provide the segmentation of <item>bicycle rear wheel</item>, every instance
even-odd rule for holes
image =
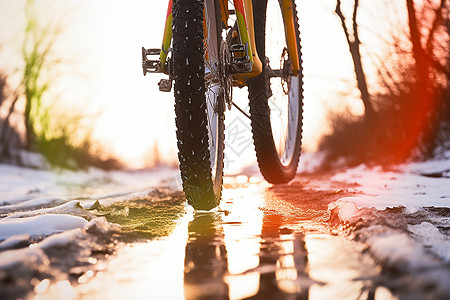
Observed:
[[[256,77],[249,80],[248,84],[252,133],[259,167],[262,174],[267,181],[275,184],[288,182],[295,176],[301,151],[302,123],[302,103],[303,95],[302,80],[301,51],[297,12],[294,1],[292,1],[293,8],[292,12],[295,25],[295,41],[300,67],[297,75],[292,72],[292,63],[288,47],[285,36],[284,25],[280,6],[277,0],[253,0],[255,35],[257,52],[263,63],[263,72]]]
[[[224,117],[223,90],[218,79],[219,67],[220,30],[218,29],[213,4],[210,0],[205,10],[206,18],[206,33],[204,33],[204,1],[194,0],[175,0],[173,4],[173,69],[176,121],[178,145],[178,155],[183,187],[188,203],[196,209],[208,210],[218,206],[221,197],[223,169],[224,131]]]

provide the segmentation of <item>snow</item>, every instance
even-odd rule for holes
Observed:
[[[83,228],[77,228],[56,234],[55,234],[40,242],[32,244],[29,247],[16,250],[8,250],[0,253],[0,269],[6,269],[25,262],[30,262],[35,263],[39,261],[45,263],[45,260],[48,259],[44,252],[44,250],[57,246],[60,246],[72,243],[77,243],[77,241],[83,234]],[[88,228],[91,224],[87,222],[84,223],[84,228]]]
[[[140,190],[156,186],[164,179],[169,183],[176,180],[178,174],[178,170],[170,168],[158,168],[150,170],[138,170],[112,171],[108,172],[93,168],[84,172],[66,171],[54,172],[22,168],[3,164],[0,164],[0,208],[6,205],[11,205],[30,200],[40,201],[37,198],[46,196],[66,199],[67,195],[98,195],[102,194],[105,197],[110,197],[117,194]]]
[[[117,201],[122,201],[147,194],[157,187],[166,186],[175,190],[179,188],[177,182],[178,169],[158,168],[150,170],[137,170],[108,172],[96,169],[90,169],[84,172],[36,170],[0,164],[0,270],[16,268],[17,264],[42,265],[48,266],[49,259],[47,249],[69,245],[71,249],[75,245],[82,245],[89,248],[85,243],[95,243],[94,241],[86,242],[88,233],[103,237],[116,227],[102,218],[97,217],[87,210],[97,203],[109,203]]]
[[[0,270],[10,268],[22,263],[30,261],[36,263],[42,263],[46,257],[42,249],[38,248],[24,248],[17,250],[11,250],[5,251],[0,253]]]
[[[369,238],[368,242],[371,246],[371,250],[375,255],[377,257],[383,261],[389,266],[398,265],[402,265],[403,267],[412,271],[416,270],[422,267],[429,267],[430,265],[437,265],[439,262],[424,254],[424,248],[417,244],[413,239],[402,233],[398,233],[396,234],[391,234],[383,236],[376,236]]]
[[[0,243],[0,251],[1,251],[12,248],[22,243],[23,243],[27,242],[30,238],[30,235],[28,234],[23,234],[21,235],[12,236],[1,242]]]
[[[47,208],[39,208],[35,210],[30,210],[15,212],[17,210],[11,210],[11,206],[5,206],[0,208],[0,211],[7,212],[13,212],[4,219],[31,217],[32,216],[52,213],[67,214],[72,214],[76,213],[78,209],[82,209],[80,201],[76,200],[73,200],[59,205],[55,202],[51,203],[47,203],[43,202],[41,203],[47,205],[52,204],[57,205],[55,206]],[[21,208],[25,207],[24,205],[20,205]],[[83,206],[89,206],[88,204]],[[16,208],[17,206],[13,207]],[[32,208],[33,206],[29,207]]]
[[[63,203],[65,202],[65,200],[57,197],[36,197],[38,198],[30,199],[19,198],[14,199],[14,204],[7,205],[1,206],[1,211],[3,212],[7,212],[11,211],[12,212],[22,210],[30,209],[34,207],[38,207],[51,205]]]
[[[404,260],[409,262],[424,263],[429,257],[426,248],[446,262],[450,262],[450,237],[445,235],[438,229],[442,226],[448,228],[450,220],[447,216],[432,216],[425,208],[450,208],[450,159],[446,159],[417,163],[404,164],[390,170],[384,170],[380,167],[368,167],[363,165],[347,170],[332,177],[333,181],[345,183],[349,185],[348,191],[360,194],[356,196],[342,198],[329,204],[329,211],[335,210],[341,222],[348,225],[359,218],[364,218],[366,213],[365,209],[375,209],[380,212],[388,208],[402,208],[404,216],[412,216],[420,212],[427,214],[427,220],[417,220],[418,224],[408,224],[408,233],[396,231],[387,230],[388,225],[382,231],[388,231],[387,235],[379,234],[379,230],[373,224],[371,229],[364,233],[370,232],[369,237],[366,241],[370,246],[372,254],[380,260],[388,263],[395,262],[400,263]]]
[[[45,193],[61,191],[61,188],[55,184],[55,177],[53,173],[46,171],[35,170],[0,164],[0,204],[4,205],[7,204],[13,204],[35,198],[34,194],[38,192]]]
[[[421,224],[408,226],[409,231],[413,233],[422,244],[429,248],[435,253],[446,261],[450,261],[450,239],[441,233],[434,225],[429,222],[422,222]]]
[[[0,220],[0,240],[4,240],[13,236],[27,234],[32,237],[47,236],[56,233],[77,228],[83,227],[88,221],[81,217],[62,214],[46,214],[27,218],[9,218]]]
[[[390,207],[404,206],[411,213],[423,207],[448,207],[450,204],[450,181],[448,177],[432,178],[421,174],[439,173],[445,170],[450,170],[450,160],[448,161],[435,161],[419,164],[399,166],[397,170],[393,171],[383,171],[381,167],[370,168],[364,165],[351,169],[333,176],[331,180],[357,185],[349,190],[365,194],[358,197],[344,198],[338,201],[355,203],[358,208],[367,207],[374,207],[380,210]]]
[[[375,208],[379,210],[383,210],[387,208],[404,207],[406,212],[409,214],[413,213],[424,207],[449,207],[450,198],[437,196],[438,197],[433,197],[433,195],[426,194],[422,195],[412,195],[397,193],[391,194],[373,196],[363,195],[356,197],[347,197],[339,199],[335,204],[342,203],[346,203],[350,202],[356,205],[357,208],[361,208],[365,207],[370,208]]]
[[[350,198],[345,198],[339,199],[339,200],[329,204],[328,208],[331,210],[338,208],[339,213],[338,214],[339,219],[345,222],[348,222],[353,216],[357,215],[358,209],[356,203],[352,202],[352,199],[359,199],[355,197],[348,197]]]
[[[0,164],[0,271],[28,262],[32,264],[47,264],[48,258],[47,250],[56,246],[82,244],[83,239],[90,230],[101,236],[108,234],[114,226],[103,218],[98,218],[89,211],[96,203],[103,205],[118,201],[123,201],[147,195],[157,187],[166,187],[172,190],[180,190],[180,177],[177,169],[165,169],[106,172],[94,169],[83,172],[53,172],[27,169]],[[396,267],[400,266],[412,272],[433,268],[438,270],[429,276],[438,276],[443,282],[449,278],[443,270],[450,260],[450,238],[444,229],[450,227],[450,219],[445,212],[450,206],[450,158],[426,162],[405,164],[387,170],[380,167],[371,167],[363,165],[337,173],[328,180],[322,180],[319,188],[330,189],[332,181],[351,194],[329,204],[328,209],[336,214],[338,219],[342,224],[352,226],[355,230],[357,222],[381,217],[383,213],[394,218],[400,214],[404,221],[388,220],[389,224],[381,222],[360,226],[359,238],[362,243],[366,243],[371,254],[384,265]],[[320,155],[304,154],[301,169],[312,173],[323,157]],[[246,168],[246,174],[256,174],[255,167]],[[398,215],[389,212],[388,208],[400,208]],[[444,208],[444,213],[431,211],[430,208]],[[244,176],[246,182],[250,181],[249,176]]]

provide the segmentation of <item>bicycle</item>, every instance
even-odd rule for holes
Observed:
[[[143,73],[165,73],[170,79],[163,79],[158,83],[160,91],[171,92],[173,83],[176,117],[178,156],[183,187],[188,203],[198,210],[209,210],[219,205],[222,191],[224,148],[224,113],[234,105],[245,114],[232,100],[232,88],[248,86],[251,126],[258,165],[263,176],[268,182],[276,184],[289,182],[296,173],[301,150],[303,93],[300,39],[296,6],[294,0],[232,0],[177,0],[169,0],[162,47],[153,49],[142,48],[142,61]]]

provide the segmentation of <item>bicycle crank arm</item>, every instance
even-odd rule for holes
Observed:
[[[278,69],[274,70],[269,67],[267,68],[266,69],[266,77],[270,78],[277,77],[285,77],[284,72],[284,70]]]
[[[292,76],[294,75],[290,68],[277,69],[273,69],[267,64],[265,69],[266,75],[267,78],[280,77],[285,80],[290,76]]]

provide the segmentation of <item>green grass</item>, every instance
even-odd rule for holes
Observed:
[[[111,158],[100,158],[94,150],[91,135],[93,129],[89,128],[81,133],[79,127],[80,123],[92,124],[96,121],[77,110],[62,111],[56,100],[49,102],[46,96],[53,83],[51,75],[55,73],[62,61],[54,57],[52,49],[60,33],[59,26],[49,24],[42,26],[38,21],[38,16],[35,10],[35,0],[27,0],[25,7],[26,24],[25,29],[25,36],[22,47],[22,54],[24,66],[21,89],[25,98],[25,108],[24,117],[26,132],[26,146],[28,150],[40,152],[52,166],[71,169],[85,168],[89,166],[94,166],[105,169],[121,168],[121,164],[118,160]],[[90,122],[81,122],[88,117]]]
[[[150,196],[140,198],[129,201],[115,203],[109,206],[103,206],[98,203],[92,207],[91,212],[98,216],[102,216],[106,218],[108,222],[114,223],[119,225],[121,229],[121,234],[123,238],[132,240],[137,239],[151,239],[159,237],[168,236],[175,228],[179,219],[185,212],[184,198],[181,195],[176,194],[172,195],[167,195],[166,199],[155,199]]]

